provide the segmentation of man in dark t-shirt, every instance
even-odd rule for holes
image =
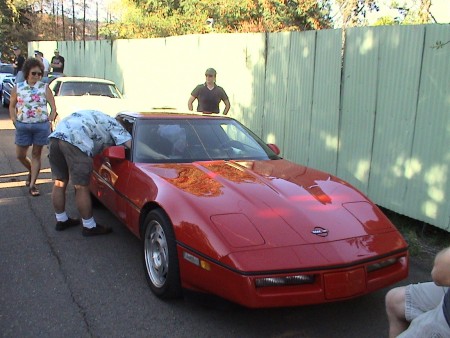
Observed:
[[[55,49],[54,54],[56,54],[52,57],[51,62],[51,66],[53,70],[53,72],[63,73],[64,72],[64,68],[65,58],[60,55],[59,54],[59,50],[57,49]]]
[[[197,98],[198,102],[197,111],[207,113],[220,113],[219,105],[222,100],[225,104],[225,108],[223,112],[226,116],[230,108],[230,103],[228,97],[226,93],[222,87],[216,85],[216,71],[212,68],[208,68],[205,73],[206,78],[206,82],[195,87],[188,101],[188,109],[192,111],[193,109],[193,103]]]

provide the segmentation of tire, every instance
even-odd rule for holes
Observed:
[[[174,232],[171,222],[162,210],[153,210],[147,216],[144,222],[143,235],[143,260],[147,281],[153,293],[161,299],[173,299],[182,297],[182,291],[180,279],[178,258]]]

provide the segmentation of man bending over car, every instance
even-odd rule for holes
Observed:
[[[75,199],[77,208],[81,216],[83,228],[82,236],[90,236],[107,234],[112,231],[111,227],[100,225],[93,218],[92,203],[89,188],[90,177],[93,169],[93,157],[101,152],[108,146],[124,144],[127,148],[131,148],[131,136],[117,120],[99,111],[89,110],[83,110],[71,114],[59,122],[54,132],[49,135],[49,158],[54,184],[52,192],[52,201],[56,217],[56,230],[61,231],[80,224],[80,220],[69,218],[65,211],[66,193],[67,185],[70,177],[76,192]]]

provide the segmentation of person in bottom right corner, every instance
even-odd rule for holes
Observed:
[[[385,301],[387,314],[389,323],[389,337],[414,338],[441,338],[450,337],[450,247],[439,252],[436,256],[431,274],[432,282],[417,283],[391,289],[386,295]]]

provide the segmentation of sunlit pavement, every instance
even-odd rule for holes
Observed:
[[[4,108],[0,110],[0,130],[9,129],[14,129],[12,122],[9,117],[8,112],[6,108]]]
[[[27,177],[28,172],[24,170],[16,172],[4,174],[0,175],[0,188],[9,188],[14,187],[25,186],[25,181]],[[51,176],[50,169],[47,162],[47,150],[45,146],[42,153],[42,166],[40,174],[37,183],[38,185],[46,183],[51,183]],[[14,130],[14,126],[9,116],[9,113],[7,109],[2,107],[0,110],[0,131],[6,130],[10,131]]]

